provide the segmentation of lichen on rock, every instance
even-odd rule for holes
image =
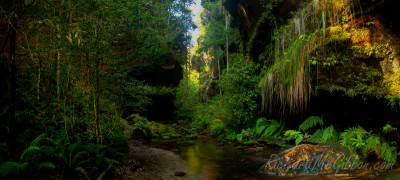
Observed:
[[[348,156],[351,154],[340,146],[335,146],[320,144],[315,145],[311,144],[302,144],[284,151],[279,154],[275,154],[271,155],[269,161],[260,168],[259,172],[264,174],[285,176],[289,175],[312,174],[327,174],[335,172],[338,170],[339,165],[343,161],[337,161],[343,157]],[[357,161],[357,158],[353,159]]]

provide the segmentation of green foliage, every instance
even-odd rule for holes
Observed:
[[[365,131],[362,127],[355,127],[345,130],[341,135],[341,141],[344,146],[348,147],[354,151],[358,151],[358,152],[362,157],[366,157],[369,153],[375,152],[378,157],[388,162],[396,162],[397,156],[397,152],[396,143],[392,142],[390,143],[384,140],[378,136],[369,132]]]
[[[306,130],[310,129],[310,128],[314,127],[319,124],[321,126],[323,126],[323,121],[322,117],[318,116],[311,116],[305,120],[299,127],[299,129]]]
[[[179,107],[179,110],[177,114],[179,119],[190,119],[192,116],[192,114],[195,110],[196,105],[200,102],[201,97],[200,99],[199,93],[200,89],[204,87],[204,86],[205,85],[200,83],[200,73],[195,70],[190,70],[190,73],[187,74],[186,75],[184,71],[184,76],[182,80],[181,80],[176,92],[175,97],[175,101],[174,101],[177,107]]]
[[[258,64],[246,61],[245,57],[240,54],[231,54],[232,62],[229,71],[229,73],[225,71],[217,83],[217,87],[223,92],[224,106],[226,110],[228,118],[222,118],[220,119],[225,120],[227,125],[233,127],[242,127],[246,124],[251,122],[255,117],[255,112],[258,106],[257,99],[259,96],[259,91],[256,87],[259,80],[259,78],[255,73],[259,67]]]
[[[255,130],[255,137],[257,138],[261,137],[262,138],[276,138],[280,136],[282,131],[284,127],[284,123],[283,122],[279,122],[275,120],[268,120],[264,118],[259,118],[256,123]]]
[[[391,105],[392,110],[397,112],[400,108],[400,95],[394,94],[396,95],[386,95],[385,98],[389,100],[389,104]]]
[[[297,145],[303,140],[304,136],[304,134],[299,131],[293,130],[289,130],[287,131],[286,131],[284,135],[287,139],[288,140],[295,140],[296,145]]]
[[[361,139],[366,135],[367,131],[366,131],[361,127],[360,126],[356,127],[350,128],[346,130],[340,135],[341,141],[342,142],[344,146],[350,147],[354,145],[360,145],[357,147],[359,147],[363,144],[357,144],[359,143],[363,143],[362,141],[360,142],[359,139]]]
[[[223,134],[224,129],[224,125],[222,120],[218,119],[214,119],[216,120],[211,121],[209,127],[211,134],[217,136],[221,134],[222,132]]]
[[[55,149],[51,146],[47,146],[51,141],[44,133],[34,139],[27,148],[25,148],[21,154],[18,162],[9,161],[4,163],[0,166],[0,173],[1,177],[8,179],[20,178],[29,177],[43,177],[44,173],[50,169],[55,169],[55,165],[51,162],[45,161],[50,159]]]
[[[236,135],[235,139],[239,142],[242,143],[243,143],[252,139],[253,133],[253,129],[249,128],[247,129],[242,129],[241,133]]]
[[[397,156],[397,151],[396,146],[392,146],[387,142],[383,142],[379,150],[380,157],[386,161],[389,162],[393,163],[396,162]],[[392,145],[396,145],[395,143]]]
[[[390,124],[386,124],[382,129],[382,131],[386,134],[397,131],[397,128],[392,127]]]
[[[324,130],[322,129],[317,129],[311,136],[308,140],[309,141],[315,143],[320,143],[322,142],[322,138],[324,133]]]
[[[3,178],[12,177],[18,177],[22,175],[20,174],[25,174],[28,163],[26,162],[24,162],[21,164],[17,162],[13,162],[9,161],[4,163],[0,166],[0,173]]]
[[[259,96],[259,91],[255,87],[258,81],[258,76],[254,75],[258,68],[257,64],[246,61],[242,55],[236,54],[232,54],[230,56],[233,60],[229,70],[229,74],[226,70],[217,82],[217,87],[222,93],[213,97],[205,102],[201,103],[195,103],[193,115],[194,125],[199,129],[206,129],[214,119],[219,119],[223,121],[224,126],[228,129],[232,129],[236,132],[240,132],[243,128],[252,127],[255,125],[254,119],[256,115],[256,111],[258,106],[257,99]]]
[[[332,125],[328,127],[323,131],[322,138],[322,143],[326,143],[328,140],[329,139],[333,137],[334,136],[333,132],[334,134],[334,129],[333,125]]]

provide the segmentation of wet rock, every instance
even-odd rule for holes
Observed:
[[[289,149],[284,151],[279,154],[275,154],[271,156],[268,162],[260,168],[260,173],[271,175],[279,175],[284,176],[288,175],[309,174],[316,174],[331,173],[335,171],[334,167],[335,163],[339,158],[344,157],[347,153],[337,146],[332,146],[320,144],[315,145],[311,144],[302,144]]]

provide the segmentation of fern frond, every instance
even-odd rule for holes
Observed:
[[[304,136],[302,135],[298,135],[300,136],[297,136],[295,141],[296,145],[296,146],[302,141]]]
[[[360,136],[362,138],[367,134],[367,130],[366,132],[362,127],[359,126],[357,127],[350,128],[346,130],[340,135],[341,141],[342,142],[344,146],[346,146],[350,147],[355,142],[353,141],[357,141],[357,136]]]
[[[390,124],[386,124],[382,129],[382,131],[386,134],[390,133],[391,132],[397,131],[397,128],[392,127]]]
[[[20,157],[19,161],[22,162],[26,161],[30,155],[31,155],[35,152],[37,152],[41,150],[42,149],[38,146],[30,146],[26,148],[22,153]]]
[[[37,168],[39,171],[45,168],[51,169],[55,169],[55,165],[53,163],[49,162],[43,162],[39,164]]]
[[[85,176],[87,180],[88,179],[89,179],[88,175],[85,170],[85,169],[81,167],[77,167],[76,169],[75,167],[75,171],[79,172]]]
[[[264,137],[273,137],[279,134],[279,129],[281,129],[281,123],[278,123],[280,122],[273,120],[275,121],[271,121],[271,123],[265,130],[262,134],[261,136]]]
[[[367,142],[365,148],[366,151],[377,150],[379,149],[377,148],[381,145],[380,138],[377,136],[372,135],[372,136],[369,137],[366,142]]]
[[[316,116],[311,116],[305,120],[299,127],[299,129],[306,130],[311,128],[319,124],[321,126],[323,125],[323,121],[322,117]]]
[[[268,138],[271,137],[275,138],[276,137],[281,133],[284,127],[282,123],[275,120],[268,120],[264,118],[259,118],[257,121],[255,129],[255,136],[258,137]]]
[[[268,120],[264,118],[260,118],[257,120],[255,132],[256,137],[259,137],[263,131],[267,128],[268,124]]]
[[[397,154],[396,147],[394,146],[389,146],[391,145],[387,142],[383,142],[380,149],[380,157],[386,161],[391,163],[395,163],[397,158]]]
[[[284,136],[285,136],[287,140],[295,140],[296,145],[297,145],[303,140],[304,136],[304,134],[303,134],[299,131],[293,130],[289,130],[285,132]]]
[[[30,146],[38,146],[40,142],[41,141],[47,139],[46,136],[46,134],[42,134],[37,137],[31,142]]]
[[[320,143],[322,142],[322,138],[324,131],[321,129],[317,129],[314,133],[308,140],[309,141],[315,143]]]
[[[5,177],[9,175],[10,174],[14,174],[19,173],[20,169],[20,164],[16,162],[12,162],[11,161],[3,163],[0,167],[0,173],[2,177]]]
[[[322,143],[326,143],[327,142],[329,138],[333,137],[333,134],[334,128],[332,125],[330,126],[324,130],[322,137]]]

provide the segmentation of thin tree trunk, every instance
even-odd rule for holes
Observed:
[[[61,72],[60,67],[60,53],[58,49],[57,52],[57,60],[56,64],[57,62],[56,66],[57,70],[56,71],[56,75],[57,91],[57,102],[61,101],[60,100],[60,76]]]
[[[15,15],[11,15],[13,16],[11,20],[12,23],[10,29],[11,27],[10,46],[9,56],[10,70],[10,78],[9,76],[10,84],[10,96],[9,103],[10,107],[9,112],[9,133],[10,137],[7,139],[9,140],[10,152],[14,151],[15,145],[15,140],[17,127],[16,129],[16,118],[15,114],[16,110],[16,35],[17,33],[16,28],[17,22],[17,18]]]
[[[96,55],[95,62],[96,60],[95,69],[95,91],[94,106],[95,116],[96,128],[97,134],[96,132],[97,138],[97,143],[99,143],[101,142],[100,137],[100,127],[99,122],[100,124],[99,113],[99,93],[100,89],[99,84],[99,72],[100,60],[98,57],[98,53],[96,53]]]
[[[185,64],[185,68],[186,80],[186,95],[190,94],[189,93],[189,80],[188,65],[188,60],[186,60]],[[189,58],[190,57],[186,56],[187,59],[189,59]]]
[[[226,25],[226,35],[225,33],[226,39],[226,53],[227,69],[227,73],[229,73],[229,48],[228,33],[228,28],[229,20],[228,13],[227,11],[225,15]]]
[[[37,85],[37,99],[40,100],[40,91],[41,75],[41,70],[42,72],[41,67],[42,65],[41,58],[38,58],[38,70]]]
[[[220,62],[220,58],[218,58],[218,73],[219,77],[218,75],[219,81],[221,79],[221,75]],[[220,95],[222,95],[222,92],[220,88]]]

